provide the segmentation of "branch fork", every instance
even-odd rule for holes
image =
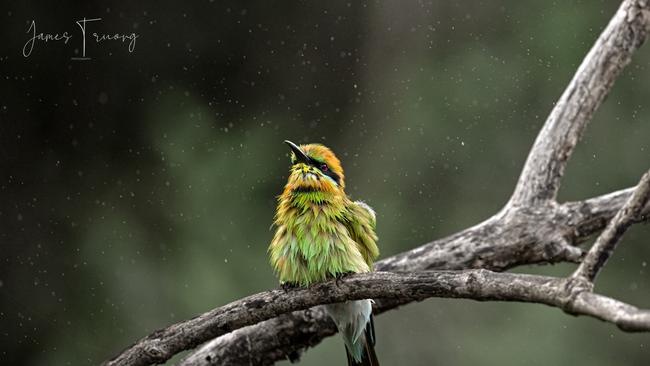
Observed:
[[[338,285],[333,281],[317,284],[307,289],[273,290],[253,295],[158,331],[138,341],[110,361],[105,365],[146,365],[163,362],[180,352],[208,342],[178,363],[185,366],[257,364],[269,365],[286,358],[294,359],[306,348],[335,333],[336,329],[321,307],[310,307],[321,304],[356,299],[376,298],[375,312],[380,313],[410,302],[432,297],[468,298],[478,300],[518,301],[540,303],[560,308],[569,314],[590,316],[616,324],[621,330],[650,332],[650,312],[593,292],[594,281],[626,230],[632,223],[650,219],[650,172],[646,173],[636,187],[577,202],[557,203],[556,198],[567,162],[592,116],[608,94],[617,78],[650,33],[650,3],[646,0],[625,0],[584,59],[573,78],[549,115],[529,154],[511,198],[501,211],[480,224],[376,263],[377,272],[355,275],[342,279]],[[581,262],[575,272],[567,278],[562,278],[498,272],[520,265],[556,262]],[[586,254],[576,246],[602,230],[600,236]]]

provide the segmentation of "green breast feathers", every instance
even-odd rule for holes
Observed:
[[[380,254],[376,244],[377,238],[375,231],[375,212],[367,205],[361,201],[353,202],[347,199],[337,203],[317,200],[312,197],[301,197],[314,192],[299,193],[287,202],[280,202],[275,222],[277,229],[269,249],[271,263],[282,283],[294,283],[302,286],[332,278],[338,274],[350,272],[368,272],[372,270],[372,261]]]

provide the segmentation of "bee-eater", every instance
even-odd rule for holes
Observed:
[[[283,286],[303,286],[352,273],[370,272],[373,267],[372,262],[379,254],[375,229],[376,218],[373,210],[361,201],[353,201],[346,195],[343,169],[339,160],[329,148],[319,144],[297,145],[289,141],[284,141],[292,149],[290,175],[279,200],[275,217],[276,232],[269,248],[270,261]],[[336,325],[344,340],[348,365],[379,366],[374,349],[375,340],[372,316],[372,299],[325,305],[325,309]]]

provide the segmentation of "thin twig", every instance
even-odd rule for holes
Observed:
[[[650,197],[650,170],[643,175],[634,191],[625,204],[618,212],[605,228],[587,254],[582,262],[573,275],[575,277],[581,277],[593,283],[596,277],[607,261],[612,254],[628,227],[638,220]]]

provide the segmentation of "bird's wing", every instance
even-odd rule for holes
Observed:
[[[374,210],[364,202],[360,201],[356,201],[351,203],[348,208],[345,223],[351,237],[357,244],[360,251],[369,267],[373,268],[372,264],[374,259],[379,255],[379,250],[376,243],[378,238],[375,232],[376,222],[376,216]]]

